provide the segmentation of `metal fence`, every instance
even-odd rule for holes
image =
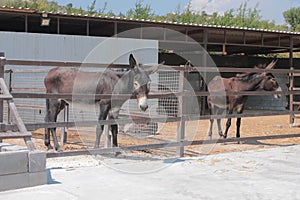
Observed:
[[[277,115],[291,115],[300,114],[300,111],[295,111],[293,107],[288,110],[283,110],[254,112],[239,114],[233,114],[224,116],[216,115],[200,115],[200,113],[187,112],[188,97],[195,96],[196,98],[209,96],[209,92],[205,91],[197,91],[193,94],[189,91],[185,89],[183,80],[191,70],[203,74],[221,72],[264,72],[267,70],[244,68],[220,68],[198,67],[190,68],[175,66],[164,66],[154,79],[158,80],[158,84],[152,86],[154,89],[149,96],[152,102],[150,109],[151,114],[147,116],[140,113],[131,106],[135,104],[134,99],[130,100],[124,105],[129,112],[120,112],[124,116],[131,116],[130,119],[126,117],[119,119],[118,122],[125,129],[129,127],[134,136],[144,138],[143,133],[147,128],[154,130],[158,130],[160,124],[164,124],[171,123],[171,126],[165,126],[164,131],[176,132],[175,136],[167,140],[156,143],[152,142],[146,145],[137,145],[122,147],[122,150],[136,150],[158,148],[173,147],[177,147],[177,155],[182,156],[184,152],[184,146],[189,145],[198,145],[204,143],[214,143],[219,141],[211,140],[212,141],[200,140],[193,141],[187,139],[186,126],[194,121],[215,118],[250,117]],[[35,130],[41,128],[57,127],[94,126],[99,123],[105,125],[117,123],[113,120],[106,120],[100,121],[83,117],[81,121],[77,121],[44,123],[43,120],[45,112],[44,107],[45,98],[57,98],[72,97],[72,94],[45,94],[41,82],[48,69],[55,66],[70,67],[84,67],[104,67],[102,65],[75,63],[46,62],[28,61],[2,60],[2,76],[4,76],[4,66],[18,66],[19,68],[7,70],[6,79],[10,86],[11,91],[16,102],[20,101],[20,107],[28,107],[28,111],[21,113],[26,120],[27,116],[29,121],[25,124],[28,130]],[[295,91],[291,89],[280,92],[269,92],[263,91],[243,92],[237,94],[250,96],[257,95],[264,96],[266,95],[281,94],[293,99],[294,95],[300,95],[300,91]],[[288,69],[273,69],[266,72],[275,74],[289,75],[289,79],[292,79],[294,73],[300,73],[300,70]],[[88,151],[94,153],[115,152],[120,150],[117,148],[107,148]],[[49,156],[61,156],[81,154],[85,152],[81,151],[76,152],[54,153],[49,154]],[[2,131],[5,131],[14,129],[14,124],[3,123],[1,127]],[[29,73],[36,78],[18,77],[17,72]],[[22,79],[21,86],[14,84],[14,79]],[[293,135],[282,135],[281,138],[294,137],[299,137],[300,135],[295,134]],[[39,66],[39,70],[33,69],[23,69],[27,66]],[[4,108],[0,109],[2,120],[9,117],[4,115]],[[28,105],[27,99],[33,99],[34,105]],[[98,97],[109,98],[107,95],[95,95]],[[133,123],[134,128],[130,127],[130,123]],[[264,137],[270,140],[270,135]],[[237,95],[236,93],[228,93],[227,95],[232,94]],[[33,71],[40,75],[34,75]],[[273,136],[274,139],[280,136]],[[118,68],[121,66],[111,66]],[[264,139],[263,135],[260,139]],[[230,141],[235,139],[229,139]],[[11,76],[13,74],[17,75]]]

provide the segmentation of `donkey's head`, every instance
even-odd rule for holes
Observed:
[[[282,90],[274,76],[270,73],[265,72],[261,74],[265,76],[265,77],[263,81],[262,80],[261,88],[265,90],[266,91],[282,91]],[[277,61],[273,61],[265,67],[263,67],[267,70],[272,69],[275,65]],[[275,94],[274,96],[275,98],[279,98],[282,96],[279,94]]]
[[[131,87],[133,95],[135,96],[138,102],[138,106],[142,111],[146,111],[148,107],[148,101],[147,101],[150,90],[151,79],[150,79],[149,75],[157,71],[160,65],[156,65],[151,67],[147,69],[145,69],[139,66],[136,61],[132,54],[130,54],[129,61],[130,66],[131,70],[132,85],[131,86],[129,85],[128,87]]]

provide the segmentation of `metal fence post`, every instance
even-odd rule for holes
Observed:
[[[176,152],[177,156],[179,157],[183,157],[184,155],[184,144],[183,144],[185,137],[185,121],[184,117],[185,111],[185,98],[183,94],[181,94],[178,98],[178,117],[181,117],[180,121],[178,122],[177,135],[177,142],[181,143],[179,144],[181,145],[177,147]],[[183,71],[180,71],[179,82],[179,92],[184,92],[186,77],[187,77],[187,73],[185,70],[181,70]]]

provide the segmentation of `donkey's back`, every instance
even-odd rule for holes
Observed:
[[[119,79],[115,72],[111,70],[107,70],[103,72],[87,72],[81,71],[75,68],[71,68],[57,67],[49,71],[47,75],[44,79],[44,83],[46,88],[46,93],[75,93],[73,92],[79,93],[102,94],[107,94],[112,92],[115,85]]]

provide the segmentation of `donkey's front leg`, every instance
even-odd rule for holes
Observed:
[[[105,101],[100,101],[100,112],[98,120],[105,120],[107,117],[110,107],[110,105]],[[104,128],[104,125],[98,124],[96,130],[96,139],[95,143],[94,148],[99,148],[100,143],[100,139]]]
[[[113,147],[118,147],[118,142],[117,138],[118,132],[118,125],[111,125],[112,137],[113,143]]]
[[[100,140],[103,130],[104,126],[103,125],[99,125],[99,123],[96,128],[96,139],[95,143],[94,148],[99,148]]]
[[[225,132],[223,137],[226,139],[227,137],[228,131],[231,125],[231,118],[228,118],[226,125],[226,127]],[[233,110],[229,110],[228,114],[231,115],[233,112]]]
[[[47,148],[47,150],[53,149],[53,148],[50,143],[50,128],[45,128],[44,143]]]
[[[116,123],[115,125],[111,125],[112,137],[113,143],[113,147],[118,147],[118,138],[117,140],[118,132],[118,126]],[[121,154],[121,152],[117,151],[119,152],[116,152],[115,156],[117,156]]]
[[[61,152],[62,152],[62,150],[58,142],[58,140],[56,134],[56,128],[51,128],[52,135],[53,139],[54,146],[56,151]]]
[[[236,137],[238,141],[238,145],[240,142],[240,131],[241,119],[242,118],[238,117],[236,122],[236,126],[237,130],[236,131]],[[237,114],[242,114],[244,109],[244,105],[240,106],[237,110]]]
[[[238,144],[240,144],[240,132],[241,118],[237,118],[236,124],[237,128],[236,133],[236,137],[238,141]]]

